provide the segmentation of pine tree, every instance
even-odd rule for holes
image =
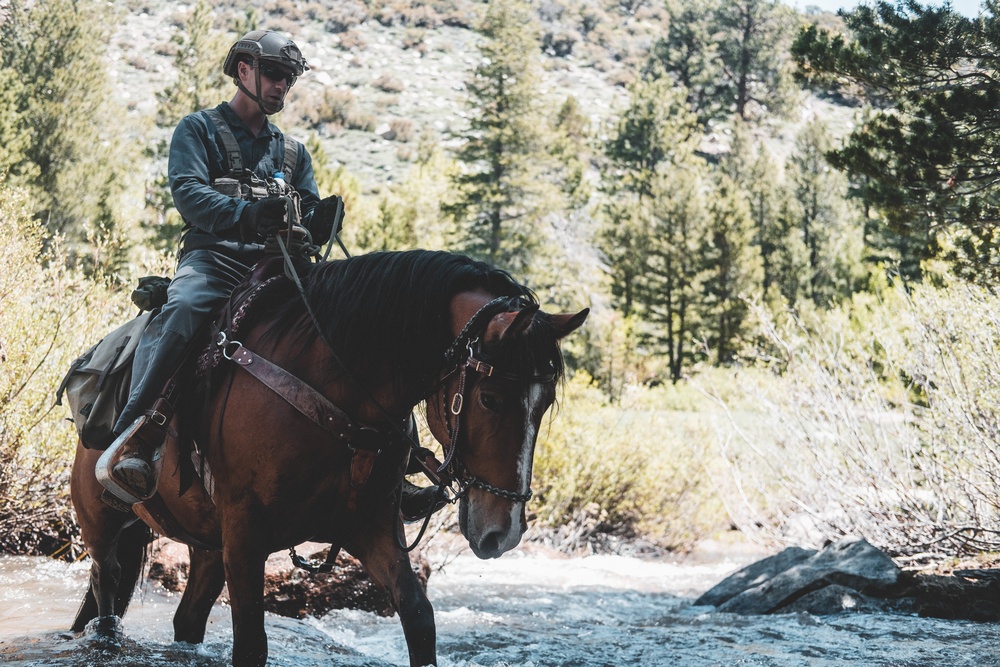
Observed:
[[[754,245],[755,227],[748,206],[735,183],[723,174],[719,174],[718,181],[711,195],[708,232],[704,237],[700,258],[703,267],[699,278],[702,289],[702,300],[700,306],[704,337],[716,355],[716,363],[723,364],[731,362],[738,352],[739,341],[745,332],[748,312],[747,301],[761,297],[763,270],[759,249]]]
[[[76,243],[86,239],[88,226],[93,227],[102,214],[119,208],[109,202],[117,201],[125,186],[129,155],[119,129],[124,111],[111,103],[110,85],[103,56],[113,24],[104,5],[92,0],[48,0],[44,2],[10,1],[5,21],[0,26],[0,42],[2,46],[0,70],[4,72],[4,87],[13,79],[19,83],[6,91],[15,101],[13,107],[19,133],[26,139],[17,160],[10,159],[11,182],[29,187],[36,214],[44,220],[50,231],[66,233]]]
[[[686,92],[664,79],[637,82],[631,89],[631,103],[618,121],[615,132],[605,147],[605,154],[608,159],[603,180],[606,185],[603,225],[599,241],[601,249],[607,257],[613,295],[618,309],[628,317],[636,308],[637,282],[644,273],[650,233],[650,207],[655,194],[658,171],[686,158],[691,153],[696,124],[696,118],[686,110]]]
[[[231,87],[222,70],[225,57],[231,40],[229,35],[214,28],[212,11],[205,0],[199,0],[185,20],[183,29],[172,38],[178,47],[174,62],[177,80],[156,96],[159,102],[157,122],[162,127],[173,127],[182,118],[190,113],[216,105],[225,99]]]
[[[867,219],[881,228],[868,230],[865,237],[889,258],[896,254],[903,277],[920,279],[920,261],[943,254],[948,247],[959,272],[971,279],[990,284],[1000,283],[1000,193],[996,155],[1000,145],[996,131],[1000,117],[1000,85],[997,77],[1000,43],[997,37],[1000,19],[995,1],[975,20],[961,15],[947,3],[941,6],[879,0],[844,13],[844,31],[833,31],[813,25],[802,30],[791,48],[802,78],[820,89],[849,90],[869,106],[842,147],[830,152],[832,165],[847,172],[875,213]]]
[[[793,193],[784,181],[783,170],[762,142],[753,140],[750,127],[743,123],[737,123],[734,128],[733,139],[729,152],[720,163],[720,171],[736,183],[746,200],[755,229],[754,245],[759,249],[762,265],[762,291],[766,294],[776,291],[781,294],[787,303],[793,305],[806,295],[805,288],[809,283],[809,271],[807,251],[803,242],[797,205],[793,200]]]
[[[586,174],[590,160],[590,136],[589,121],[582,111],[579,103],[575,97],[569,95],[557,113],[552,130],[549,150],[554,166],[553,179],[557,184],[570,209],[581,209],[589,200],[593,191],[586,179]]]
[[[853,294],[863,272],[861,264],[863,224],[860,213],[848,199],[848,184],[844,174],[831,168],[826,158],[832,147],[832,138],[822,121],[812,120],[803,127],[796,139],[795,150],[788,160],[787,172],[793,194],[792,198],[802,240],[808,252],[808,296],[818,305],[827,305]]]
[[[525,272],[538,237],[536,229],[552,206],[547,183],[540,177],[545,161],[536,69],[539,49],[536,19],[530,6],[522,0],[492,0],[480,29],[485,40],[481,47],[482,60],[467,84],[471,112],[470,127],[456,156],[463,169],[453,177],[455,196],[445,209],[464,229],[460,249],[476,257],[498,264],[516,272]]]
[[[644,270],[637,282],[643,322],[653,326],[642,327],[641,336],[648,346],[668,357],[670,379],[675,382],[682,378],[685,367],[695,358],[691,346],[699,325],[699,286],[697,278],[702,267],[700,257],[701,243],[709,229],[709,212],[704,198],[707,167],[701,159],[691,154],[681,163],[667,169],[655,179]]]
[[[692,2],[678,2],[671,0],[668,4],[670,19],[666,36],[655,41],[643,70],[643,77],[656,78],[665,74],[670,76],[688,92],[687,101],[690,109],[697,115],[699,123],[703,125],[729,112],[724,96],[722,63],[719,59],[716,16],[719,8],[718,0],[699,0]]]
[[[778,0],[732,0],[720,4],[715,16],[719,54],[726,98],[739,117],[745,120],[754,116],[757,109],[764,109],[771,113],[780,113],[788,108],[796,93],[792,77],[793,66],[788,50],[792,28],[792,10]]]

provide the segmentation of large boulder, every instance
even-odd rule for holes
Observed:
[[[743,592],[758,586],[772,579],[816,554],[816,550],[793,547],[789,547],[775,555],[759,560],[731,575],[702,595],[695,601],[694,605],[704,605],[719,606]]]
[[[753,564],[732,575],[697,599],[695,605],[709,604],[717,606],[720,611],[743,614],[766,614],[779,612],[806,611],[813,613],[829,613],[856,608],[870,609],[874,606],[869,596],[877,597],[894,588],[900,578],[900,570],[886,554],[860,538],[847,538],[831,544],[818,552],[792,547],[775,556]],[[810,595],[832,586],[836,587],[822,595]]]

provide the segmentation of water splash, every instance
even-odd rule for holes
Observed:
[[[822,618],[803,614],[749,617],[719,613],[708,607],[693,607],[690,601],[742,563],[683,564],[609,556],[575,559],[529,556],[517,552],[498,561],[482,562],[464,554],[431,577],[429,595],[435,607],[441,667],[597,667],[641,664],[645,667],[731,666],[804,667],[835,665],[887,667],[1000,667],[994,647],[1000,642],[1000,626],[889,614],[846,613]],[[118,656],[100,652],[85,635],[80,637],[61,631],[70,624],[86,585],[87,567],[29,558],[0,558],[0,663],[18,667],[151,666],[212,667],[230,664],[231,628],[228,608],[215,608],[204,645],[173,644],[170,620],[178,599],[149,585],[141,589],[124,621],[126,642]],[[295,620],[268,615],[269,666],[294,667],[324,666],[373,667],[409,664],[398,620],[355,611],[335,611],[319,619]]]

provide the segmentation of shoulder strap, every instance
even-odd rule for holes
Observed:
[[[243,169],[243,164],[241,152],[237,141],[231,129],[224,119],[221,113],[215,108],[204,110],[212,120],[216,127],[218,133],[222,140],[225,150],[230,173],[242,173]]]
[[[298,151],[300,142],[286,135],[284,137],[284,153],[283,170],[285,183],[293,183],[294,174],[298,159]]]

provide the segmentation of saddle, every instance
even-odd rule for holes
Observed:
[[[114,441],[113,428],[128,398],[134,355],[142,334],[161,305],[162,300],[110,333],[76,359],[65,374],[56,393],[56,404],[61,405],[65,395],[71,410],[71,417],[83,446],[89,449],[104,450]],[[220,309],[207,340],[203,338],[198,344],[204,346],[196,358],[196,376],[205,377],[221,358],[220,350],[211,344],[218,331],[226,330],[235,331],[246,317],[253,302],[279,281],[283,268],[280,258],[268,257],[258,263],[253,270],[234,290],[230,298]],[[144,277],[133,295],[135,303],[137,294],[145,294],[142,288],[150,282]],[[183,364],[171,381],[188,368]]]

